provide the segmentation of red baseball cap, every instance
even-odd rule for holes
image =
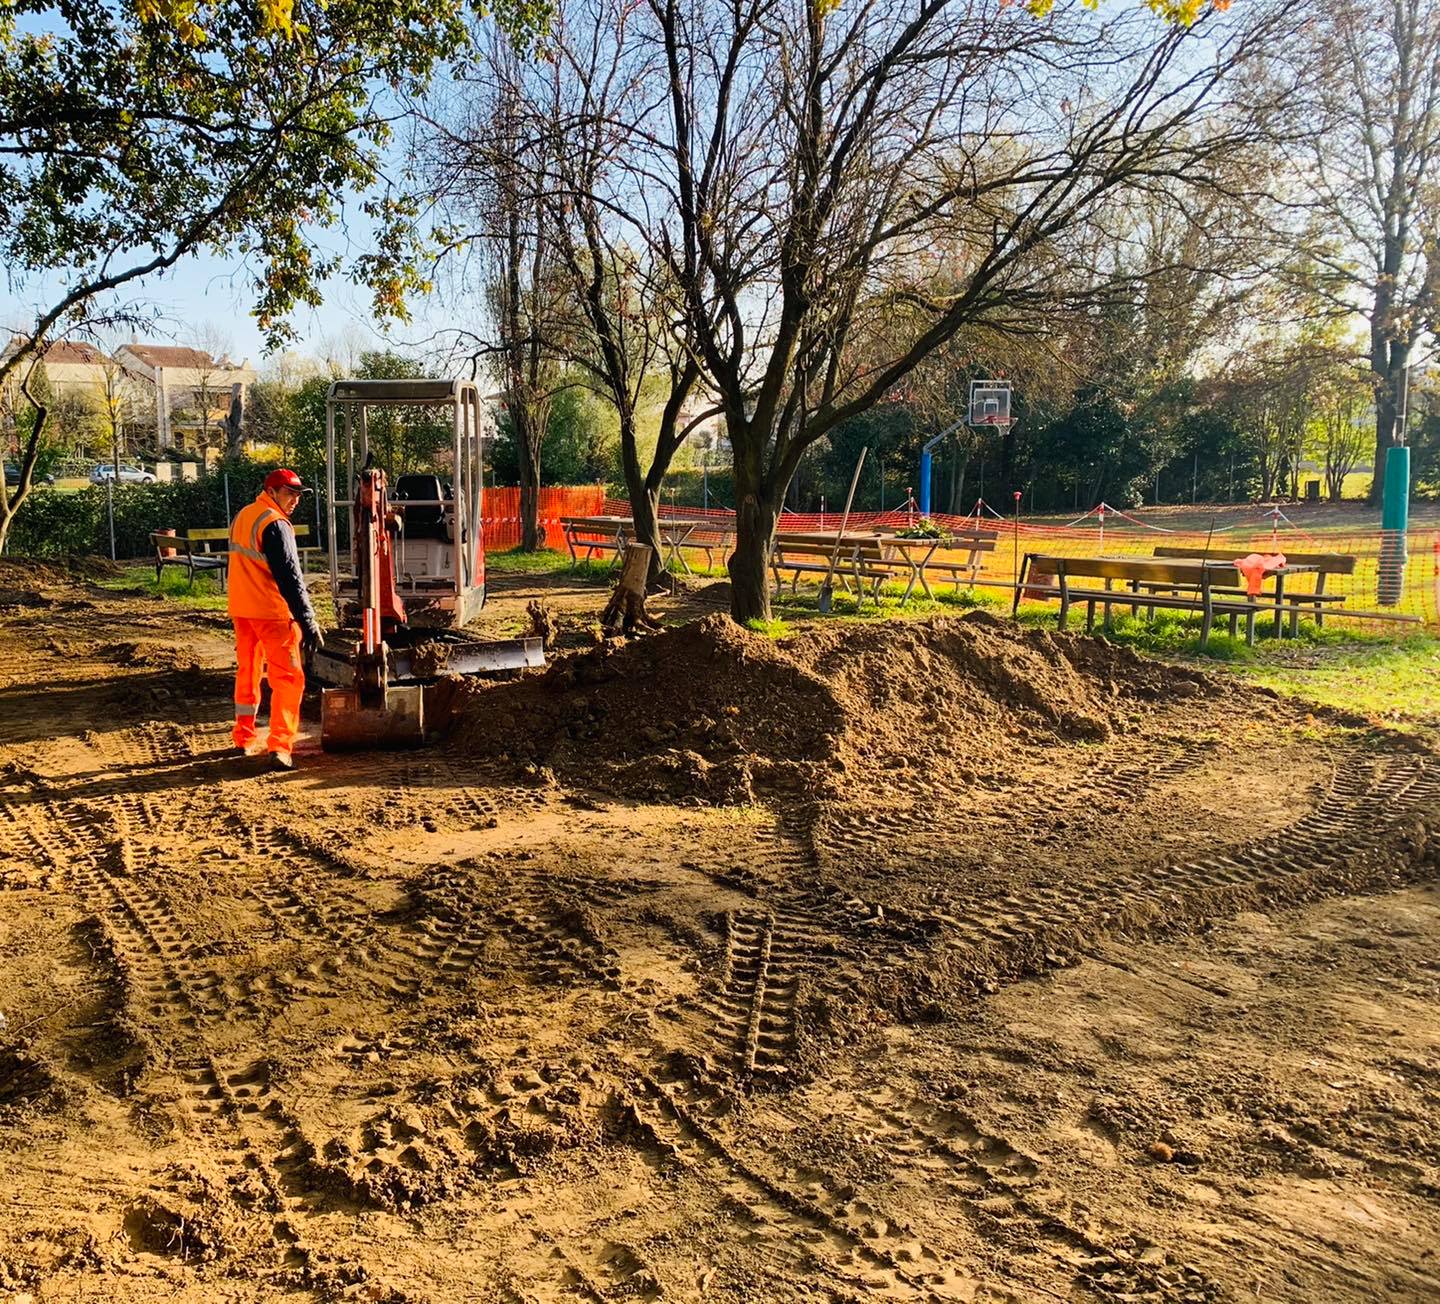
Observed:
[[[305,486],[298,475],[292,470],[285,468],[279,468],[269,473],[264,480],[264,489],[268,492],[272,492],[277,489],[286,488],[302,493],[312,492],[309,488]]]

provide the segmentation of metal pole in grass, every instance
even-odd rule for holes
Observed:
[[[1018,564],[1020,504],[1023,491],[1018,490],[1013,492],[1014,502],[1014,529],[1013,564],[1012,568],[1013,576],[1013,585],[1018,591]]]
[[[1409,370],[1408,364],[1401,373],[1392,437],[1393,443],[1385,452],[1383,474],[1381,555],[1379,565],[1377,600],[1381,606],[1398,606],[1403,595],[1407,548],[1410,451],[1406,444],[1406,428]]]
[[[112,561],[117,560],[117,554],[113,499],[114,481],[107,478],[107,511],[109,528],[110,548],[110,557]]]

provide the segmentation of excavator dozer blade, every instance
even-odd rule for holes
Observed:
[[[332,688],[322,691],[321,743],[324,750],[333,751],[373,748],[396,748],[420,746],[424,741],[423,686],[389,686],[384,707],[363,706],[357,693],[354,689]]]

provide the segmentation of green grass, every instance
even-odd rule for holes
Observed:
[[[1423,633],[1400,638],[1344,634],[1332,638],[1327,628],[1322,641],[1310,644],[1269,642],[1244,670],[1246,679],[1317,704],[1350,709],[1404,731],[1440,724],[1440,640]]]
[[[514,574],[539,574],[556,572],[568,568],[570,561],[569,553],[546,548],[529,554],[518,549],[500,552],[487,552],[485,558],[487,570],[499,573]]]
[[[793,595],[787,588],[777,597],[772,597],[772,609],[782,617],[805,622],[838,620],[848,622],[867,622],[923,618],[979,608],[1001,609],[1006,601],[1000,596],[977,589],[937,590],[935,600],[926,599],[918,588],[903,607],[899,602],[905,591],[904,583],[884,583],[880,587],[881,602],[877,604],[867,593],[864,603],[858,605],[853,594],[838,587],[834,588],[831,611],[823,615],[818,611],[818,587],[806,585]]]
[[[1111,630],[1105,632],[1097,622],[1096,631],[1112,642],[1128,646],[1151,655],[1170,657],[1182,656],[1208,660],[1232,662],[1252,659],[1256,649],[1247,645],[1242,634],[1231,638],[1223,628],[1213,630],[1207,646],[1200,646],[1200,618],[1161,611],[1151,626],[1144,618],[1125,613],[1115,615]],[[1017,620],[1023,625],[1046,629],[1057,628],[1056,608],[1050,605],[1026,604],[1019,609]],[[1083,632],[1084,621],[1072,619],[1069,632]],[[1257,639],[1263,638],[1268,629],[1257,624]],[[1302,638],[1307,637],[1307,623],[1301,623]]]
[[[746,621],[746,629],[773,639],[781,639],[790,635],[793,631],[791,626],[783,619],[777,617],[767,621],[755,618]]]
[[[586,582],[611,583],[619,571],[619,561],[611,556],[597,561],[593,556],[574,564],[568,552],[546,549],[527,554],[517,548],[501,552],[487,552],[486,557],[487,572],[497,574],[536,575],[562,575],[575,580]]]
[[[184,607],[201,610],[225,611],[228,598],[213,575],[197,575],[192,589],[184,571],[174,567],[166,567],[157,581],[152,565],[126,568],[121,575],[99,581],[99,587],[119,593],[143,594],[162,597]]]

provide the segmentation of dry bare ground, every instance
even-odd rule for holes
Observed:
[[[0,1103],[0,1300],[407,1300],[1423,1301],[1440,1298],[1440,973],[1433,826],[1440,762],[1360,723],[1148,666],[1089,641],[1017,633],[986,619],[813,633],[780,647],[711,622],[617,650],[573,654],[548,676],[458,695],[462,720],[447,745],[409,754],[305,757],[294,775],[261,774],[226,749],[229,647],[223,618],[101,592],[73,576],[10,567],[0,580]]]

